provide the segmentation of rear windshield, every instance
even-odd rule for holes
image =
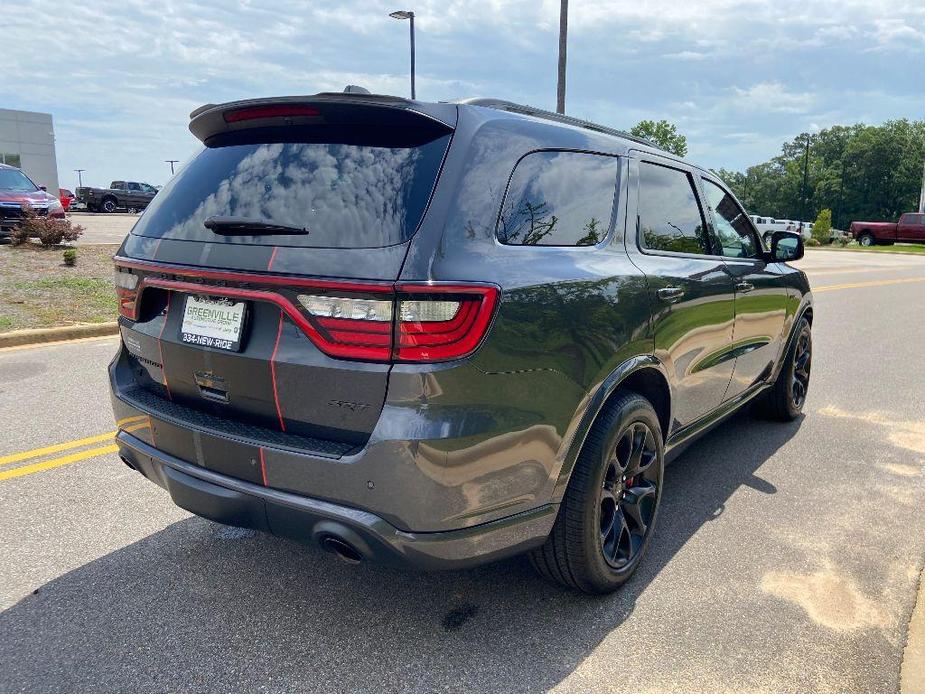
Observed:
[[[131,233],[147,237],[256,245],[359,248],[394,245],[408,240],[417,229],[437,179],[451,135],[393,131],[385,134],[336,131],[321,133],[275,130],[248,132],[209,142],[206,147],[159,192]],[[211,216],[240,217],[308,229],[308,235],[219,235],[202,226],[204,221]]]

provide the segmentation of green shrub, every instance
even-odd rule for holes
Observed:
[[[819,213],[815,221],[812,232],[812,238],[821,243],[829,242],[831,236],[832,220],[831,209],[822,209]]]
[[[63,255],[64,264],[68,266],[72,266],[76,265],[77,257],[77,250],[74,248],[68,248],[64,250]]]
[[[805,242],[805,246],[817,247],[822,245],[820,241],[817,238],[813,237],[814,238],[807,239]]]

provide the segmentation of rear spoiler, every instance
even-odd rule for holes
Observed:
[[[394,96],[352,93],[320,93],[313,95],[251,99],[218,104],[207,104],[194,110],[190,115],[189,129],[196,138],[205,143],[214,136],[239,130],[286,125],[382,125],[435,128],[451,132],[456,128],[457,108],[454,104],[417,102]]]

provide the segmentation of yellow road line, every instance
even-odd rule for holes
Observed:
[[[114,444],[101,447],[94,448],[41,462],[2,471],[0,471],[0,481],[27,475],[58,467],[101,455],[117,452],[119,447]]]
[[[925,282],[925,277],[918,277],[916,278],[904,278],[852,283],[848,283],[816,287],[812,287],[812,292],[815,293],[845,289],[869,287],[908,283]]]
[[[0,456],[0,465],[5,465],[29,459],[48,455],[110,440],[115,436],[116,432],[112,431],[103,434],[65,442],[31,450],[4,456]],[[119,426],[133,422],[137,422],[141,420],[147,420],[146,416],[126,418],[118,421]],[[148,426],[147,421],[142,424],[124,427],[126,431],[134,431]]]

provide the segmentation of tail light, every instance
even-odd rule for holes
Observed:
[[[374,299],[325,294],[298,294],[298,300],[321,338],[316,345],[327,354],[342,358],[382,361],[421,362],[447,361],[464,357],[474,352],[486,334],[496,307],[499,291],[496,287],[471,285],[399,284],[394,294]]]
[[[438,362],[462,358],[474,352],[487,334],[500,298],[500,289],[492,285],[460,284],[343,282],[289,277],[167,267],[147,261],[131,261],[118,259],[114,278],[121,316],[137,321],[140,296],[146,287],[178,292],[230,297],[272,303],[282,310],[323,353],[335,358],[379,362]],[[147,275],[142,279],[129,268],[164,272],[187,279],[171,279]],[[243,282],[261,287],[250,288],[204,283],[204,280]]]
[[[129,270],[123,270],[117,267],[114,274],[114,283],[119,304],[118,308],[119,314],[133,321],[136,319],[137,311],[137,300],[139,276]]]

